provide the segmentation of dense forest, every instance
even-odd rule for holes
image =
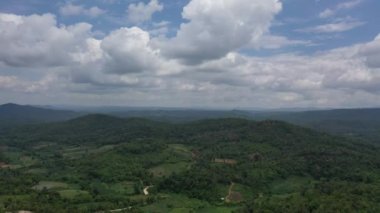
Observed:
[[[258,120],[272,119],[285,121],[293,124],[300,125],[320,131],[326,132],[337,135],[342,135],[359,139],[362,139],[373,142],[380,143],[380,108],[365,108],[363,109],[345,109],[325,110],[307,111],[285,112],[263,112],[255,113],[249,117]]]
[[[380,212],[380,147],[376,144],[345,137],[334,136],[283,122],[267,120],[258,122],[235,118],[211,119],[178,124],[155,121],[139,118],[122,119],[104,115],[89,115],[68,121],[55,123],[22,126],[3,132],[0,137],[0,212],[24,210],[35,212],[106,212],[110,211],[129,212],[340,212]]]
[[[99,113],[121,118],[143,118],[155,121],[174,123],[185,123],[208,119],[231,118],[238,118],[258,121],[267,120],[278,120],[324,132],[336,135],[365,140],[376,143],[380,143],[380,108],[348,109],[322,110],[315,110],[295,109],[292,111],[286,111],[286,109],[270,110],[252,110],[248,109],[240,110],[193,109],[182,108],[126,107],[71,107],[63,108],[51,106],[39,106],[21,105],[10,103],[8,104],[0,105],[0,133],[13,127],[28,124],[37,124],[53,122],[60,122],[95,113]]]

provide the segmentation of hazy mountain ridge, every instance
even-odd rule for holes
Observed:
[[[98,108],[99,112],[94,108],[90,111],[85,111],[77,112],[66,110],[55,110],[32,106],[25,106],[13,104],[0,105],[0,127],[10,127],[15,125],[32,124],[63,121],[78,117],[86,114],[95,113],[100,113],[122,118],[142,118],[164,122],[179,123],[184,123],[207,119],[232,118],[239,118],[255,120],[279,120],[311,128],[325,132],[352,137],[362,138],[373,141],[377,141],[380,136],[380,108],[358,109],[312,110],[314,111],[297,111],[293,112],[285,111],[255,111],[233,110],[188,109],[164,108],[143,108],[139,109],[135,108],[112,107],[106,108]]]
[[[83,113],[73,112],[75,111],[61,110],[56,110],[48,109],[26,105],[20,105],[11,103],[7,103],[9,104],[0,105],[0,128],[9,127],[19,125],[29,124],[44,123],[52,122],[69,120],[83,115]]]
[[[326,110],[314,111],[290,112],[257,113],[252,116],[253,119],[261,120],[270,119],[280,120],[326,132],[342,135],[350,136],[367,139],[373,141],[378,141],[380,137],[380,108],[365,108],[363,109],[344,109]]]

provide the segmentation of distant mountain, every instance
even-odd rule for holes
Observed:
[[[167,124],[141,118],[122,118],[101,114],[91,114],[65,121],[52,123],[31,125],[26,125],[11,129],[10,131],[4,131],[4,135],[8,134],[12,135],[16,135],[21,138],[24,136],[28,137],[30,141],[40,141],[43,137],[43,140],[50,141],[52,140],[67,144],[79,141],[83,144],[94,143],[112,143],[128,141],[131,138],[141,138],[152,137],[152,135],[160,135],[166,132],[166,128]]]
[[[0,105],[0,129],[17,125],[45,123],[70,120],[90,113],[102,113],[121,118],[143,118],[162,122],[181,123],[189,122],[206,119],[229,118],[240,118],[258,120],[279,120],[325,132],[359,138],[379,142],[380,134],[380,108],[364,109],[346,109],[324,110],[287,111],[264,111],[226,110],[192,109],[166,108],[134,108],[112,107],[101,110],[102,108],[87,109],[83,108],[80,113],[68,110],[64,110],[47,106],[34,106],[11,104]],[[95,114],[80,119],[80,121],[93,119],[92,123],[114,123],[113,128],[118,128],[123,126],[121,121],[117,122],[110,122],[110,118],[103,115]],[[74,120],[69,123],[79,122],[79,120]]]
[[[43,108],[26,105],[20,105],[11,103],[7,103],[9,104],[0,105],[0,128],[4,128],[11,127],[17,125],[31,124],[52,122],[63,121],[75,118],[84,114],[71,111],[47,109]]]
[[[371,109],[346,109],[324,110],[314,110],[292,111],[288,110],[284,111],[266,111],[222,110],[197,110],[193,109],[153,110],[144,110],[146,109],[112,112],[107,113],[111,115],[121,117],[139,117],[161,121],[167,121],[177,123],[196,121],[206,119],[233,118],[238,118],[258,120],[278,120],[314,129],[320,131],[340,135],[359,138],[373,141],[380,142],[380,108],[373,108]]]
[[[129,118],[133,117],[146,118],[152,120],[161,121],[176,122],[174,123],[194,121],[204,119],[227,118],[248,118],[253,110],[243,109],[226,110],[221,109],[199,108],[192,108],[170,107],[151,107],[143,106],[139,107],[123,106],[80,106],[58,105],[54,105],[50,106],[43,106],[43,108],[59,110],[68,110],[80,112],[85,112],[89,114],[106,114],[118,117]],[[265,111],[265,109],[257,109],[256,112],[261,112]]]
[[[373,141],[379,141],[380,135],[380,108],[371,108],[367,109],[346,109],[324,110],[314,111],[292,112],[279,112],[257,113],[253,113],[252,118],[258,120],[262,120],[271,119],[284,121],[331,133],[362,138],[369,139]]]
[[[115,116],[128,118],[131,117],[138,117],[145,118],[153,120],[161,121],[176,122],[174,123],[183,122],[188,122],[206,119],[229,118],[249,118],[250,114],[248,112],[237,110],[230,110],[232,111],[224,110],[213,110],[191,109],[164,109],[138,110],[134,110],[124,111],[120,111],[108,112],[108,114]]]

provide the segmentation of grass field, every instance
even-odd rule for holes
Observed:
[[[36,185],[32,187],[32,188],[36,190],[51,189],[65,189],[69,187],[68,184],[62,182],[46,181],[42,181],[40,182]]]
[[[157,177],[169,176],[175,172],[176,173],[178,173],[187,170],[191,164],[187,162],[179,162],[175,163],[168,163],[162,164],[153,168],[149,169],[150,172],[153,173],[154,176]]]
[[[26,155],[18,150],[14,149],[8,151],[7,152],[1,153],[7,160],[7,168],[16,169],[32,166],[38,162],[38,160],[30,156]]]
[[[57,143],[47,142],[41,142],[33,146],[34,151],[35,150],[39,150],[49,148],[55,146],[57,146]]]
[[[179,155],[182,155],[183,157],[190,158],[192,157],[192,155],[191,151],[189,147],[182,144],[169,144],[169,148],[174,152]]]
[[[280,194],[278,195],[285,194],[289,194],[298,191],[300,191],[302,187],[308,186],[313,183],[312,179],[304,177],[291,177],[285,180],[277,181],[272,184],[271,191],[274,194]]]
[[[124,181],[124,182],[117,183],[109,186],[111,190],[117,193],[131,195],[135,193],[135,191],[134,187],[135,183],[133,182]]]
[[[90,154],[98,154],[109,151],[116,147],[116,145],[107,145],[103,146],[78,146],[64,147],[62,150],[62,154],[64,157],[73,159],[82,157],[82,156]]]
[[[58,192],[62,198],[71,199],[73,199],[79,196],[85,195],[89,195],[90,194],[86,191],[72,189],[68,189],[66,190],[62,190],[58,191]]]
[[[48,170],[47,169],[39,168],[31,168],[33,169],[29,169],[25,171],[25,173],[32,174],[47,174],[48,172]]]

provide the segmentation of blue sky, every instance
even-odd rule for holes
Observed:
[[[335,9],[339,4],[356,1],[328,0],[283,0],[283,10],[274,18],[278,23],[271,27],[271,30],[274,34],[296,39],[309,40],[317,44],[312,46],[292,48],[293,51],[311,52],[335,48],[352,44],[372,40],[380,31],[379,17],[380,1],[372,0],[361,0],[356,6],[346,9],[337,10],[334,16],[327,18],[319,18],[319,14],[327,9]],[[14,0],[10,1],[0,1],[0,12],[11,13],[21,15],[25,15],[51,13],[56,15],[59,23],[67,25],[79,22],[86,22],[90,23],[94,26],[94,30],[98,30],[107,33],[120,27],[133,25],[126,21],[126,12],[128,5],[140,2],[149,3],[149,0],[83,0],[61,1],[21,0]],[[164,7],[161,12],[153,14],[152,19],[139,26],[148,29],[153,22],[159,22],[166,21],[170,22],[171,30],[168,35],[173,36],[181,23],[187,20],[181,18],[182,9],[190,0],[160,0]],[[298,29],[327,24],[338,18],[345,19],[351,18],[363,22],[363,25],[343,32],[337,32],[325,34],[318,34],[297,32]],[[105,10],[106,14],[95,17],[88,17],[81,15],[69,16],[65,16],[59,13],[60,8],[69,3],[76,5],[80,5],[86,8],[96,7]]]
[[[3,50],[0,54],[0,102],[44,103],[48,104],[109,105],[226,107],[367,107],[380,106],[379,93],[376,84],[380,78],[377,60],[379,56],[380,11],[380,0],[267,0],[235,0],[80,0],[52,1],[30,0],[0,1],[0,33],[0,44]],[[62,98],[57,99],[55,94]]]

